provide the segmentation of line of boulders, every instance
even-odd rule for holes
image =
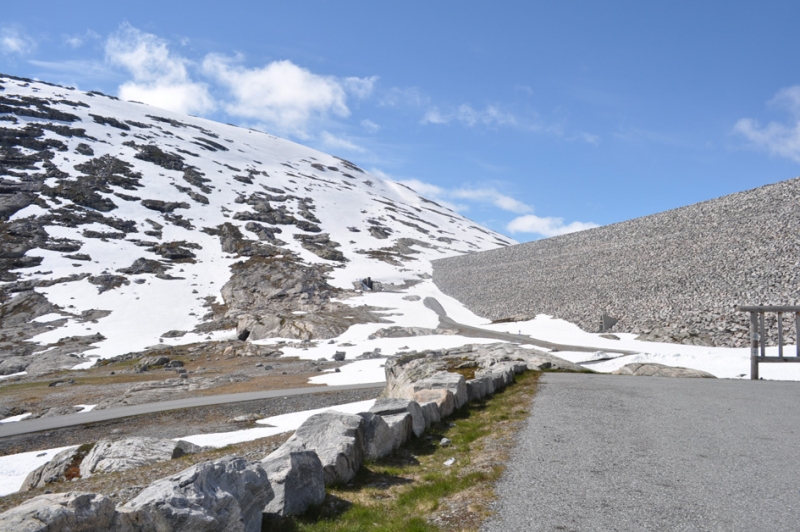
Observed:
[[[304,513],[310,506],[321,504],[326,496],[325,486],[346,484],[353,479],[365,460],[374,460],[386,456],[472,400],[480,399],[501,390],[513,381],[515,374],[528,370],[558,369],[575,370],[581,369],[570,362],[540,351],[507,344],[493,344],[445,350],[404,353],[386,361],[387,384],[381,396],[367,412],[348,414],[329,410],[309,417],[283,445],[260,461],[255,462],[233,456],[198,463],[176,474],[153,482],[131,500],[118,507],[109,498],[99,494],[74,492],[40,495],[0,515],[0,529],[33,531],[58,530],[103,530],[125,532],[146,532],[168,530],[215,531],[259,531],[264,519],[273,520]],[[82,460],[97,469],[102,461],[93,456],[94,449],[111,450],[116,444],[100,442]]]

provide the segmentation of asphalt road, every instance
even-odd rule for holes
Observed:
[[[526,427],[519,433],[517,447],[498,486],[497,514],[483,526],[483,532],[505,531],[800,531],[800,382],[685,379],[576,374],[544,374]]]
[[[381,388],[385,386],[385,382],[350,385],[324,386],[271,390],[253,392],[195,397],[190,398],[129,406],[53,417],[33,419],[10,423],[0,424],[0,438],[67,427],[128,417],[170,410],[248,401],[270,398],[369,388]]]

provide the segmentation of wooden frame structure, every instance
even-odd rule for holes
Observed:
[[[738,310],[750,313],[751,366],[751,380],[759,380],[758,364],[770,362],[800,362],[800,306],[741,306]],[[765,313],[777,313],[778,339],[778,356],[766,356],[765,350],[766,344]],[[794,356],[784,356],[783,329],[783,313],[794,313],[796,352]]]

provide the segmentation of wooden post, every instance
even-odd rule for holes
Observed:
[[[764,358],[766,354],[765,351],[766,342],[765,319],[765,314],[762,310],[760,313],[760,333],[759,331],[760,339],[760,356]]]
[[[783,317],[783,312],[777,312],[778,326],[778,356],[783,359],[783,325],[782,321]]]
[[[758,324],[758,315],[754,312],[750,312],[750,325],[751,347],[751,380],[759,380],[758,369],[759,343]]]
[[[796,352],[796,356],[800,359],[800,312],[795,312],[795,332]]]

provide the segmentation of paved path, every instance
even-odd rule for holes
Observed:
[[[684,379],[574,374],[544,374],[528,422],[519,435],[519,443],[498,486],[497,514],[483,527],[484,532],[507,531],[763,531],[800,531],[800,383],[793,382]]]
[[[385,386],[385,382],[352,385],[324,386],[271,390],[231,394],[204,396],[136,405],[60,416],[27,420],[11,423],[0,424],[0,438],[73,426],[157,412],[203,406],[250,401],[270,398],[370,388],[381,388]]]
[[[456,330],[461,336],[494,339],[508,342],[533,345],[559,351],[595,352],[600,350],[629,355],[635,354],[639,352],[626,350],[572,345],[555,343],[536,339],[530,336],[496,331],[459,323],[450,318],[438,300],[432,297],[426,297],[423,301],[424,306],[434,311],[439,316],[439,328]]]

